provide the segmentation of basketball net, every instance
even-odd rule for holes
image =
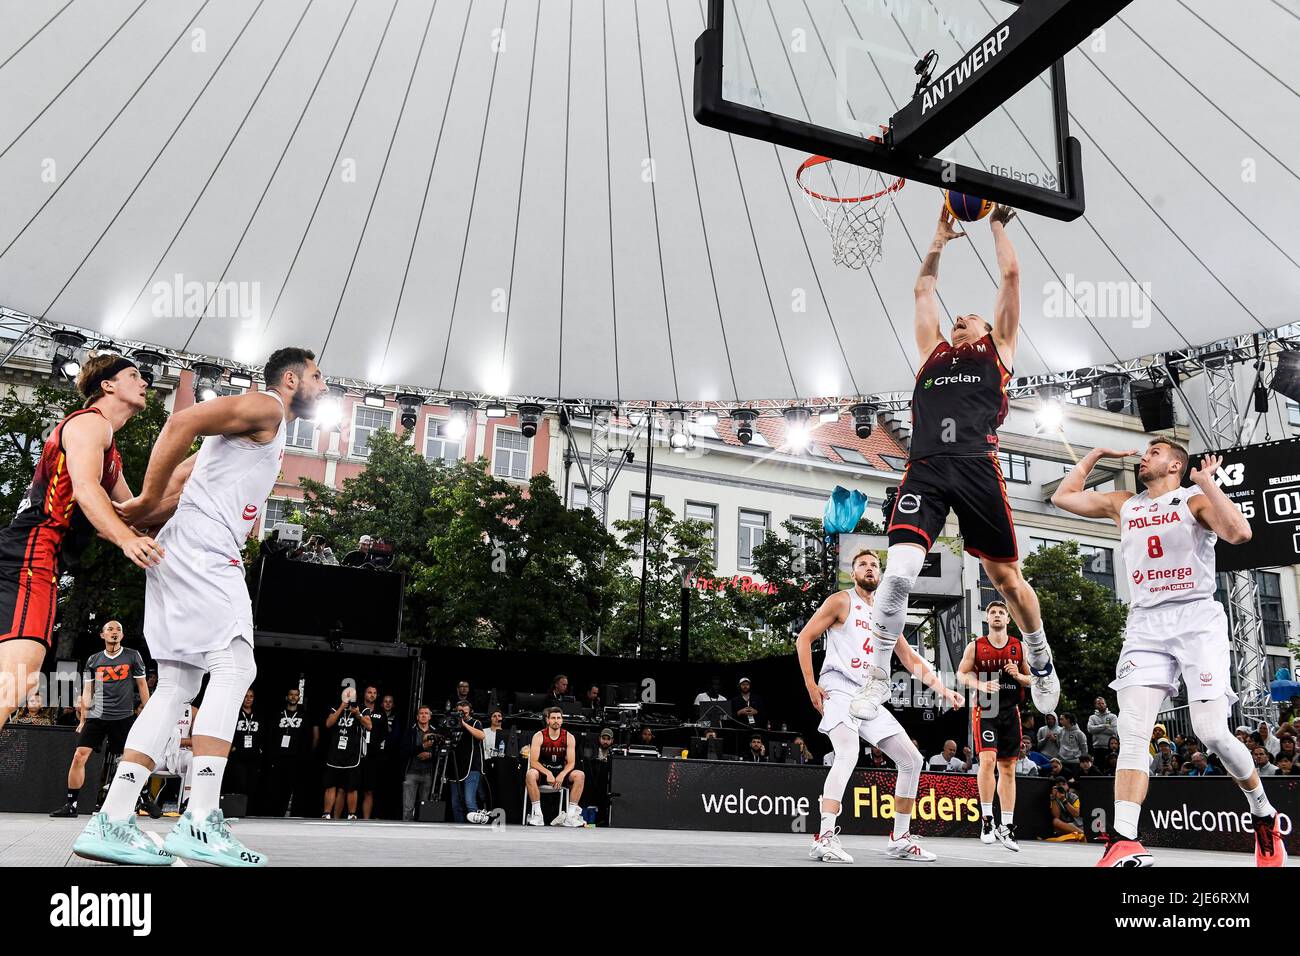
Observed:
[[[795,177],[813,212],[826,227],[831,238],[833,263],[852,269],[859,269],[873,265],[880,260],[884,228],[893,205],[893,195],[906,184],[904,179],[884,175],[878,171],[846,163],[838,163],[826,156],[811,156],[800,165]]]

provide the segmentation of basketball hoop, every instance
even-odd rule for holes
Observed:
[[[834,263],[853,269],[868,267],[880,260],[884,227],[892,207],[892,195],[905,185],[905,179],[886,176],[878,171],[845,163],[837,163],[828,157],[814,155],[805,160],[796,171],[796,182],[805,193],[809,206],[826,227],[831,238]],[[870,140],[879,142],[881,138],[874,136]]]

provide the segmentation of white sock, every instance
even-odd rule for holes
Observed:
[[[1045,634],[1045,630],[1041,625],[1038,630],[1022,632],[1022,641],[1025,647],[1030,665],[1035,668],[1040,668],[1046,665],[1051,657]]]
[[[203,756],[194,756],[193,761],[193,785],[188,809],[193,819],[204,820],[210,812],[219,808],[221,785],[227,763],[227,757]]]
[[[118,821],[127,819],[135,813],[136,805],[142,788],[148,780],[151,771],[146,767],[132,762],[120,761],[107,796],[101,809],[110,820]]]
[[[540,800],[537,801],[532,801],[531,806],[531,811],[534,813],[541,814],[541,805]]]
[[[1014,810],[1002,810],[1000,813],[1000,824],[1003,826],[1011,826],[1014,822]]]
[[[1242,789],[1250,805],[1252,814],[1259,817],[1268,817],[1277,813],[1265,793],[1262,781],[1255,790]]]
[[[893,840],[899,840],[910,831],[910,825],[911,813],[902,813],[896,811],[894,816],[893,833]]]
[[[993,802],[981,802],[981,814],[982,818],[991,818],[993,815]]]
[[[1136,841],[1141,810],[1141,805],[1136,802],[1116,800],[1114,810],[1114,831],[1123,838]]]
[[[833,813],[823,810],[821,813],[821,822],[818,836],[833,832],[836,826],[838,813]]]

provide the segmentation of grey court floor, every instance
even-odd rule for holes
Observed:
[[[820,866],[807,858],[808,836],[692,831],[487,827],[385,822],[340,822],[254,818],[235,822],[234,830],[248,845],[269,855],[272,866],[316,866],[344,859],[355,865],[414,866],[464,865],[517,866],[593,865],[614,866]],[[842,841],[859,866],[997,866],[1030,867],[1093,866],[1101,852],[1097,846],[1024,842],[1020,853],[966,839],[926,839],[922,843],[940,857],[936,864],[919,864],[885,858],[883,837],[846,837]],[[0,866],[99,866],[71,855],[70,846],[86,820],[58,820],[38,814],[0,814]],[[1153,849],[1158,866],[1253,867],[1253,855],[1186,850]],[[173,823],[167,819],[153,821],[141,818],[141,827],[161,840]]]

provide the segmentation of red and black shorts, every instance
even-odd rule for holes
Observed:
[[[899,487],[888,529],[889,544],[912,543],[930,549],[941,532],[950,512],[956,513],[965,550],[978,557],[1001,563],[1018,562],[1018,551],[1012,515],[1000,466],[995,453],[983,456],[963,457],[941,456],[912,460]]]
[[[12,528],[0,530],[0,642],[12,640],[34,640],[50,648],[58,591],[57,535],[44,528],[36,527],[23,536]]]
[[[997,708],[991,712],[986,712],[980,706],[976,705],[971,708],[972,720],[972,732],[976,745],[976,752],[995,751],[997,759],[1013,759],[1019,757],[1022,739],[1022,727],[1019,706]]]

